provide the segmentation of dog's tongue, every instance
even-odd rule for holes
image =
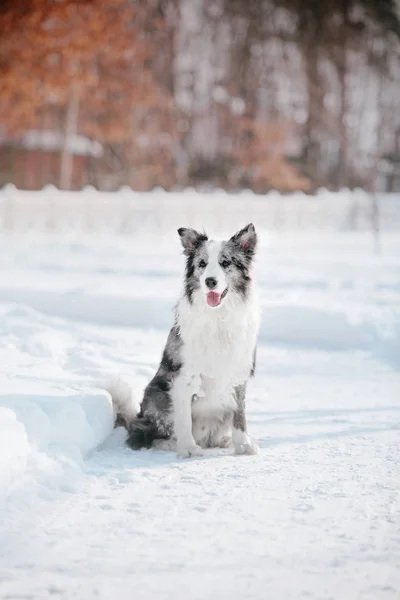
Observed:
[[[207,304],[212,307],[213,307],[217,306],[220,302],[220,294],[212,291],[207,293]]]

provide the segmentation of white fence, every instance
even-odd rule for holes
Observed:
[[[40,191],[22,191],[8,184],[0,192],[0,231],[47,231],[52,232],[77,230],[100,233],[109,231],[124,234],[134,233],[144,229],[160,233],[185,225],[222,231],[230,230],[252,220],[259,228],[276,231],[311,230],[373,230],[378,225],[381,230],[400,230],[400,194],[379,194],[374,198],[361,190],[350,191],[346,190],[336,193],[320,190],[314,197],[298,193],[285,196],[272,192],[266,195],[257,195],[247,191],[232,196],[219,189],[210,193],[199,193],[192,189],[170,193],[160,190],[142,193],[125,188],[113,193],[99,192],[92,188],[86,188],[80,192],[65,192],[49,186]]]

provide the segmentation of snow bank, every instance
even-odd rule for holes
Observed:
[[[327,308],[285,304],[283,303],[264,307],[260,335],[260,343],[283,345],[305,348],[310,348],[328,351],[339,351],[358,350],[368,352],[400,369],[400,315],[394,316],[390,325],[371,315],[363,316],[359,314],[355,317],[345,311],[345,307],[341,310]]]
[[[60,132],[51,130],[30,130],[22,136],[20,143],[24,148],[33,149],[37,149],[47,151],[62,151],[65,143],[64,134]],[[69,153],[79,156],[93,156],[98,157],[103,154],[103,147],[99,142],[77,134],[73,135],[70,134],[67,139],[66,146]]]
[[[380,337],[379,329],[371,322],[360,323],[352,322],[345,313],[337,311],[316,307],[283,304],[267,306],[263,312],[261,335],[262,340],[266,343],[273,343],[288,344],[298,346],[306,346],[330,350],[363,349],[369,349]]]
[[[23,488],[29,480],[40,488],[42,484],[47,495],[52,487],[66,489],[72,487],[83,466],[83,458],[92,450],[103,442],[113,428],[113,411],[109,394],[100,390],[91,390],[84,393],[67,394],[63,393],[23,394],[8,394],[0,397],[0,497],[6,497],[11,491]]]
[[[29,444],[24,425],[17,420],[15,412],[0,405],[0,501],[7,494],[14,484],[24,473],[28,458],[29,452]]]
[[[121,295],[117,296],[90,293],[84,290],[77,290],[72,293],[66,292],[5,289],[0,289],[0,303],[6,303],[17,302],[22,307],[32,307],[43,314],[96,324],[112,326],[120,326],[151,329],[167,329],[171,327],[172,321],[172,312],[175,301],[161,298],[148,297],[136,298]]]
[[[110,232],[122,234],[139,234],[144,231],[169,232],[183,225],[225,231],[241,227],[252,220],[260,230],[281,231],[337,231],[370,230],[374,229],[373,216],[373,198],[362,190],[345,190],[335,193],[322,189],[316,196],[308,196],[300,192],[284,196],[275,191],[261,196],[248,191],[236,194],[228,194],[222,190],[216,190],[211,193],[202,193],[192,189],[168,193],[163,190],[155,190],[151,192],[137,192],[125,187],[117,192],[99,192],[90,186],[79,192],[60,191],[53,186],[46,186],[42,191],[20,191],[10,184],[0,190],[0,229],[9,230],[75,231]],[[377,198],[380,227],[385,230],[400,230],[399,194],[379,194]]]

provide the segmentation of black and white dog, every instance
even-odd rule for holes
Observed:
[[[180,228],[178,232],[187,258],[183,291],[176,308],[175,321],[169,334],[158,371],[145,390],[139,414],[133,414],[127,403],[111,390],[118,423],[125,425],[128,431],[127,443],[132,449],[149,448],[154,445],[171,447],[176,444],[177,455],[184,458],[201,455],[203,448],[233,446],[236,453],[255,454],[258,446],[248,437],[245,410],[246,384],[254,372],[259,320],[259,312],[252,274],[253,260],[257,244],[257,236],[253,225],[249,224],[227,241],[210,241],[206,235],[189,228]],[[167,444],[157,440],[168,440]]]

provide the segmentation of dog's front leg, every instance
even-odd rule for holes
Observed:
[[[171,393],[173,403],[174,415],[174,428],[177,444],[177,455],[182,458],[187,458],[202,455],[202,450],[195,442],[192,431],[192,397],[195,392],[192,379],[181,375],[174,383]]]
[[[246,384],[243,384],[236,387],[234,391],[237,405],[233,418],[233,429],[232,440],[234,448],[236,454],[258,454],[258,446],[249,438],[247,431],[247,424],[245,410],[245,404]]]

